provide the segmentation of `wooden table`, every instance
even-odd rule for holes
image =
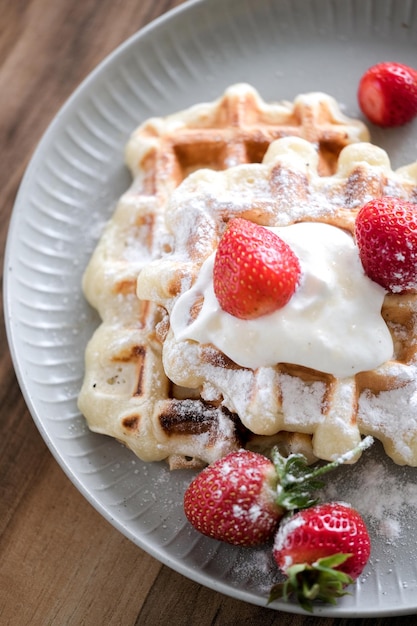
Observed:
[[[0,624],[13,626],[62,625],[137,625],[150,626],[164,624],[186,626],[274,624],[297,626],[316,623],[325,626],[333,624],[357,624],[362,620],[314,618],[283,613],[237,601],[202,587],[163,566],[125,538],[100,516],[69,481],[46,447],[28,412],[15,378],[2,324],[1,328],[0,439]],[[39,139],[57,111],[81,80],[109,53],[124,40],[154,18],[182,3],[176,0],[0,0],[0,141],[2,157],[0,171],[1,245],[5,244],[8,222],[22,174]],[[410,624],[409,616],[374,620],[378,624]]]

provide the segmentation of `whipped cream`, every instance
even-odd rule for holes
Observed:
[[[254,369],[282,363],[298,364],[343,378],[378,367],[393,356],[392,336],[380,312],[386,291],[365,275],[359,257],[357,248],[350,234],[336,227],[327,224],[305,222],[270,229],[288,243],[299,258],[302,274],[300,285],[286,306],[270,314],[251,320],[241,320],[223,311],[218,302],[213,289],[213,268],[215,252],[204,262],[194,286],[179,297],[171,313],[171,327],[177,341],[190,340],[213,345],[240,366]],[[191,307],[202,295],[205,300],[195,320],[191,319]]]

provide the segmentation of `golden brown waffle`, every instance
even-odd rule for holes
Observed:
[[[149,283],[148,301],[139,301],[136,296],[136,278],[144,268],[152,268],[151,262],[166,257],[172,251],[175,238],[166,221],[167,204],[173,191],[190,173],[203,168],[221,170],[235,165],[261,161],[270,143],[277,138],[296,135],[311,141],[321,174],[332,172],[340,152],[347,144],[369,138],[364,124],[343,115],[333,99],[322,93],[301,95],[292,103],[266,104],[249,85],[237,85],[230,88],[215,102],[197,105],[185,111],[165,117],[148,120],[134,132],[126,148],[126,160],[133,177],[132,186],[122,197],[93,254],[84,276],[83,287],[87,299],[100,315],[102,322],[87,346],[85,379],[79,397],[79,406],[92,430],[109,435],[123,442],[144,460],[168,459],[171,467],[200,466],[247,442],[249,434],[236,416],[224,403],[214,402],[201,396],[199,390],[176,385],[167,377],[162,364],[162,341],[165,336],[167,320],[164,306],[180,288],[182,275],[171,262],[167,276],[158,271],[157,279]],[[309,442],[309,436],[282,432],[273,438],[292,450]],[[160,302],[160,290],[167,292],[164,302]]]
[[[199,390],[202,398],[224,407],[237,414],[245,427],[258,435],[270,436],[283,431],[297,432],[312,436],[313,454],[319,458],[329,460],[352,449],[366,433],[382,441],[388,455],[399,464],[417,465],[417,373],[416,356],[417,334],[417,295],[389,295],[385,296],[382,314],[394,339],[394,358],[373,370],[342,379],[297,365],[279,364],[254,370],[237,366],[212,345],[189,340],[177,340],[168,325],[163,347],[163,364],[168,377],[176,383]],[[167,225],[174,236],[173,253],[145,267],[138,279],[138,293],[141,298],[152,299],[170,312],[179,295],[193,283],[204,260],[214,252],[228,220],[233,217],[243,217],[267,226],[284,226],[297,221],[322,221],[352,232],[357,211],[366,202],[375,197],[391,195],[415,201],[417,197],[417,164],[392,171],[387,153],[368,143],[353,144],[344,148],[340,155],[335,173],[324,177],[319,174],[319,160],[314,146],[305,140],[292,137],[278,140],[271,145],[262,164],[243,165],[222,172],[204,171],[195,172],[172,195],[166,214]],[[190,322],[197,316],[201,301],[190,307]]]

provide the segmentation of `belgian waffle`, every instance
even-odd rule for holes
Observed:
[[[88,301],[98,312],[102,321],[86,348],[84,381],[79,397],[79,406],[92,430],[112,436],[126,444],[143,460],[168,460],[171,468],[201,466],[253,439],[253,446],[263,446],[269,438],[253,436],[242,424],[234,408],[230,410],[225,402],[209,399],[205,384],[205,397],[200,394],[199,385],[177,383],[166,375],[162,360],[162,345],[168,352],[169,340],[165,341],[169,322],[167,316],[170,304],[198,267],[199,259],[193,259],[195,269],[190,273],[189,265],[178,259],[177,241],[169,223],[170,199],[174,190],[194,172],[232,168],[239,164],[260,163],[271,143],[278,138],[289,136],[303,137],[311,143],[320,175],[328,175],[334,171],[340,151],[349,143],[368,140],[368,132],[364,125],[343,115],[334,99],[322,93],[300,95],[292,102],[268,104],[248,84],[230,87],[217,101],[198,105],[176,114],[148,120],[133,133],[126,147],[126,162],[133,176],[132,185],[122,196],[98,243],[83,277],[83,290]],[[309,452],[310,433],[291,433],[286,427],[282,432],[272,434],[274,441],[290,449],[305,448]],[[136,279],[145,268],[148,279],[148,292],[145,300],[136,298]],[[155,278],[149,280],[151,271],[156,271]]]
[[[284,431],[303,433],[312,437],[312,451],[317,458],[329,460],[352,449],[364,435],[372,435],[383,443],[387,454],[398,464],[417,465],[417,365],[416,360],[417,316],[417,295],[385,294],[382,315],[392,336],[394,347],[393,358],[374,369],[340,379],[316,370],[285,363],[254,369],[239,367],[213,345],[178,339],[167,324],[163,345],[163,367],[169,378],[177,384],[198,389],[203,399],[218,404],[237,414],[245,427],[259,436],[268,436]],[[265,226],[282,226],[301,221],[321,221],[353,233],[355,216],[362,205],[373,198],[390,195],[413,201],[417,200],[417,168],[416,163],[393,172],[387,152],[366,142],[348,145],[340,153],[335,173],[321,177],[317,151],[311,143],[296,137],[278,139],[270,145],[262,164],[246,164],[220,172],[202,170],[191,175],[172,195],[166,214],[167,227],[174,235],[173,253],[145,267],[138,277],[138,296],[154,300],[170,313],[179,295],[193,284],[202,264],[214,251],[229,219],[242,216]],[[189,323],[197,316],[202,303],[197,300],[189,309]]]

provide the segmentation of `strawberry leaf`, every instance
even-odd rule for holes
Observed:
[[[358,453],[368,448],[373,442],[373,438],[369,436],[363,439],[354,449],[342,455],[335,460],[331,462],[313,469],[309,466],[306,458],[301,454],[292,454],[287,457],[282,456],[277,448],[273,449],[271,455],[278,476],[277,495],[276,500],[277,504],[288,511],[303,509],[310,507],[317,503],[318,499],[311,494],[320,489],[324,484],[320,477],[336,468],[355,457]]]
[[[288,568],[286,580],[273,586],[270,592],[268,603],[281,599],[287,601],[293,596],[303,609],[309,612],[313,612],[313,601],[319,601],[329,604],[336,604],[337,598],[347,595],[346,587],[354,583],[354,579],[345,573],[334,568],[345,562],[352,555],[340,553],[320,559],[312,565],[304,564],[297,564]]]
[[[312,497],[311,492],[319,489],[323,486],[323,482],[315,479],[308,479],[307,477],[311,472],[306,459],[302,454],[295,454],[291,455],[287,458],[283,457],[275,448],[272,458],[278,475],[277,500],[277,504],[288,511],[292,511],[296,509],[306,508],[312,506],[317,502],[317,498]]]

